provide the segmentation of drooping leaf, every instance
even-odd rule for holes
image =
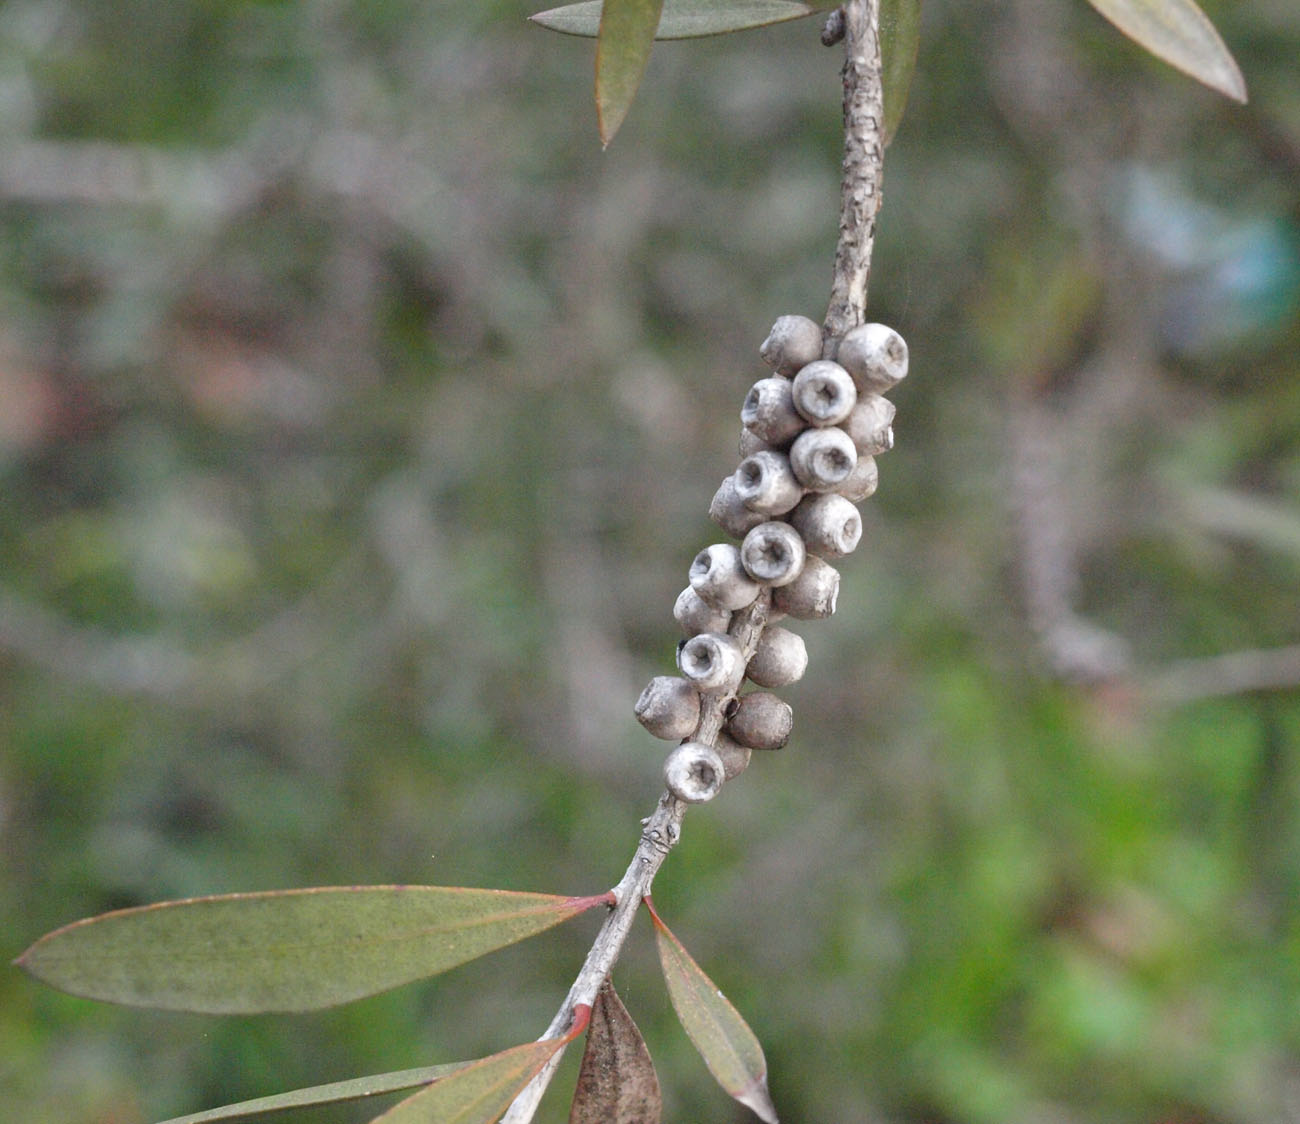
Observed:
[[[671,1001],[681,1023],[715,1078],[730,1095],[749,1108],[767,1124],[779,1124],[767,1086],[767,1066],[761,1047],[756,1037],[740,1015],[664,924],[647,897],[646,904],[655,927],[657,948]]]
[[[421,1087],[443,1078],[471,1064],[467,1061],[398,1071],[315,1086],[220,1107],[163,1121],[159,1124],[205,1124],[248,1119],[288,1109],[349,1101]]]
[[[603,0],[596,55],[596,74],[595,91],[599,134],[603,145],[608,146],[625,119],[645,71],[660,18],[663,0]]]
[[[607,978],[603,983],[594,1003],[587,1041],[569,1117],[570,1124],[661,1124],[662,1102],[658,1080],[649,1052],[638,1028]]]
[[[812,5],[788,0],[664,0],[661,18],[654,37],[659,40],[697,38],[762,27],[808,16],[831,5]],[[534,14],[529,18],[543,27],[566,34],[585,37],[596,37],[600,26],[602,0],[586,0]]]
[[[203,897],[118,911],[68,925],[39,939],[15,962],[38,979],[72,994],[129,1005],[220,1014],[310,1010],[350,1001],[440,972],[554,926],[609,897],[582,898],[451,887],[379,886],[306,889]]]
[[[590,1015],[590,1007],[581,1006],[576,1009],[573,1028],[564,1036],[523,1044],[468,1064],[452,1074],[400,1102],[373,1120],[370,1124],[494,1124],[524,1088],[552,1057],[586,1028]]]
[[[880,0],[880,28],[884,109],[884,142],[887,146],[893,138],[903,117],[915,68],[919,44],[922,0]]]
[[[1206,85],[1241,103],[1248,99],[1245,81],[1234,59],[1213,25],[1193,0],[1088,0],[1094,8],[1126,35],[1166,62]]]

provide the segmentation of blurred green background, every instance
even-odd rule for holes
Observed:
[[[673,666],[672,604],[695,550],[719,537],[704,514],[717,482],[734,467],[739,407],[775,316],[823,313],[837,216],[839,53],[820,47],[812,20],[706,42],[660,45],[625,130],[601,153],[590,102],[592,44],[533,29],[520,0],[13,0],[0,6],[0,876],[6,959],[55,925],[112,908],[203,893],[318,884],[416,882],[594,894],[617,881],[657,794],[665,746],[641,732],[630,709],[645,680]],[[913,373],[896,393],[897,431],[833,620],[802,626],[812,667],[791,690],[796,738],[691,816],[655,887],[661,912],[762,1038],[784,1120],[881,1124],[1280,1124],[1300,1112],[1300,20],[1292,0],[1205,4],[1244,68],[1253,101],[1239,109],[1141,54],[1078,0],[929,0],[911,107],[888,157],[870,313],[909,338]],[[58,995],[11,969],[0,975],[0,1080],[7,1117],[31,1124],[134,1124],[301,1085],[485,1054],[539,1035],[578,968],[593,917],[437,979],[323,1015],[224,1020],[115,1009]],[[716,1088],[668,1009],[647,926],[639,927],[615,977],[657,1060],[670,1122],[750,1120]],[[296,1115],[305,1124],[367,1120],[378,1109],[357,1106]],[[538,1119],[565,1121],[574,1056]]]

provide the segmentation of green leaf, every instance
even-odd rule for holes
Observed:
[[[759,1041],[740,1015],[664,924],[647,897],[646,904],[654,924],[660,961],[672,1004],[684,1028],[717,1081],[734,1098],[748,1107],[767,1124],[779,1124],[767,1087],[767,1066]]]
[[[664,0],[661,17],[654,38],[660,40],[697,38],[762,27],[808,16],[827,7],[784,0],[676,0]],[[534,14],[529,18],[543,27],[566,34],[594,38],[599,32],[602,0],[586,0]]]
[[[1241,103],[1247,100],[1246,85],[1237,64],[1211,22],[1192,0],[1088,0],[1094,8],[1126,35],[1166,62],[1206,85]]]
[[[887,146],[893,138],[903,117],[915,68],[919,42],[921,18],[921,0],[880,0],[880,28],[884,109],[884,142]]]
[[[68,925],[39,939],[15,963],[40,980],[75,995],[130,1005],[221,1014],[309,1010],[347,1002],[438,973],[542,931],[608,899],[608,895],[586,898],[445,887],[382,886],[308,889],[205,897],[118,911]]]
[[[160,1124],[216,1124],[223,1121],[242,1120],[287,1109],[362,1099],[372,1096],[398,1092],[430,1084],[474,1063],[458,1062],[386,1073],[306,1088],[229,1105],[164,1121]]]
[[[509,1107],[523,1089],[553,1056],[587,1027],[591,1009],[585,1006],[575,1008],[574,1027],[564,1036],[520,1045],[469,1064],[399,1103],[373,1120],[371,1124],[493,1124]]]
[[[594,1003],[586,1046],[570,1111],[569,1124],[661,1124],[662,1102],[659,1084],[650,1054],[638,1028],[607,978],[602,984]]]
[[[662,10],[663,0],[604,0],[601,12],[596,58],[596,74],[595,91],[599,134],[603,145],[607,147],[625,119],[645,71]]]

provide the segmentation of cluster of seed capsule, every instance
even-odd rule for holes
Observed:
[[[755,383],[743,402],[739,467],[721,484],[710,505],[710,518],[739,542],[708,545],[691,563],[688,587],[678,596],[673,613],[685,637],[678,650],[679,675],[652,678],[635,705],[636,717],[653,736],[681,742],[667,758],[663,773],[670,792],[685,803],[705,803],[748,765],[752,751],[783,748],[792,728],[792,708],[767,689],[738,693],[744,678],[759,688],[778,688],[799,680],[807,667],[807,653],[801,636],[773,622],[782,618],[821,619],[834,613],[840,577],[829,561],[854,551],[863,531],[856,505],[874,493],[878,479],[875,456],[892,448],[895,407],[883,397],[907,374],[908,352],[902,336],[883,324],[866,324],[849,330],[833,348],[824,348],[821,327],[804,316],[778,318],[759,352],[774,374]],[[743,639],[743,616],[767,588],[771,606],[756,638]],[[706,697],[725,696],[722,728],[711,738],[701,722]]]

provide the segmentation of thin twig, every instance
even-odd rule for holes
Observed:
[[[570,1026],[575,1005],[590,1004],[618,958],[642,899],[649,895],[656,872],[680,837],[680,826],[687,806],[665,791],[652,815],[643,821],[641,837],[633,857],[620,883],[612,889],[616,904],[599,931],[579,973],[542,1039],[562,1037]],[[736,614],[729,631],[742,648],[745,664],[752,657],[768,618],[771,595],[765,590],[749,608]],[[700,719],[690,740],[714,745],[725,721],[727,705],[735,696],[743,680],[743,671],[729,689],[704,696]],[[529,1124],[564,1052],[561,1048],[516,1099],[499,1124]]]
[[[881,74],[878,25],[878,0],[849,0],[843,7],[847,58],[844,69],[845,148],[839,240],[836,253],[831,303],[826,322],[827,339],[834,340],[863,320],[876,214],[879,207],[883,154]],[[640,904],[669,851],[677,843],[686,806],[668,793],[663,793],[653,814],[645,822],[636,851],[620,883],[612,890],[616,903],[602,926],[566,998],[542,1038],[557,1038],[568,1031],[576,1005],[592,1003],[600,986],[616,962]],[[750,607],[734,615],[729,631],[743,651],[742,667],[752,657],[770,615],[770,593],[765,589]],[[739,691],[744,672],[725,690],[704,696],[701,717],[690,740],[714,745],[725,723],[727,706]],[[556,1054],[520,1094],[499,1124],[530,1124],[559,1063],[563,1049]]]
[[[829,349],[850,329],[864,322],[867,291],[877,214],[882,198],[884,134],[883,129],[883,92],[878,20],[878,0],[851,0],[843,6],[846,55],[843,73],[845,142],[842,170],[840,222],[830,301],[823,328]]]
[[[1144,685],[1144,695],[1156,702],[1169,705],[1183,704],[1205,698],[1268,690],[1293,690],[1300,685],[1300,644],[1276,649],[1244,650],[1213,657],[1180,661],[1157,673],[1150,675]]]

